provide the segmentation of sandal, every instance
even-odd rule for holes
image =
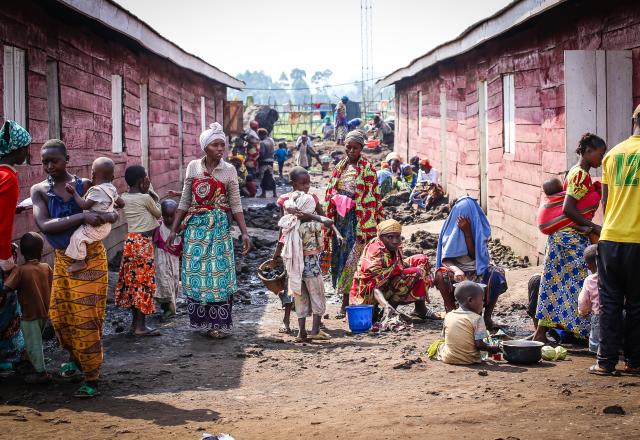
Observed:
[[[323,341],[330,340],[331,336],[323,331],[321,329],[318,334],[309,334],[308,337],[309,340],[316,340]]]
[[[627,364],[623,370],[620,372],[627,375],[637,376],[640,375],[640,367],[632,367]]]
[[[309,337],[304,337],[297,336],[294,341],[294,342],[299,343],[305,343],[309,341]]]
[[[64,378],[71,378],[80,375],[81,373],[78,367],[75,362],[71,361],[70,362],[64,363],[61,366],[59,373],[60,376]]]
[[[74,397],[84,399],[92,398],[97,396],[101,393],[95,388],[85,383],[74,393]]]
[[[615,370],[608,370],[600,367],[599,365],[595,364],[590,367],[588,372],[591,374],[602,376],[616,376],[614,377],[620,376],[620,372],[614,369]]]
[[[219,340],[227,338],[231,335],[230,334],[219,330],[210,330],[205,334],[210,338]]]
[[[278,333],[283,334],[289,334],[291,333],[291,329],[286,327],[283,323],[279,328]]]

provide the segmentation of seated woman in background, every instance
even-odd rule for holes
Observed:
[[[385,316],[396,311],[395,307],[401,304],[415,303],[415,315],[424,319],[429,315],[425,302],[428,298],[429,276],[429,264],[427,255],[415,255],[404,259],[401,251],[402,239],[401,235],[402,227],[399,222],[392,220],[385,220],[377,225],[377,237],[371,240],[365,247],[358,264],[358,268],[354,278],[350,293],[350,305],[372,304],[380,306],[384,311]]]
[[[507,284],[503,269],[493,265],[490,260],[488,241],[491,234],[491,228],[486,216],[475,199],[465,196],[453,201],[450,213],[440,233],[437,250],[437,270],[435,279],[437,287],[443,297],[446,313],[456,309],[453,284],[466,280],[473,281],[485,285],[484,310],[483,315],[487,329],[495,328],[491,317],[498,297],[507,290]]]

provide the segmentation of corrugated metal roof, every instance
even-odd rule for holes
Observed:
[[[232,88],[241,89],[245,87],[245,83],[210,64],[198,57],[185,51],[178,46],[161,35],[147,24],[133,14],[111,0],[56,0],[60,3],[135,41],[151,52],[169,60],[179,66],[193,71]]]
[[[425,69],[442,61],[467,52],[480,45],[535,17],[536,17],[569,0],[516,0],[493,15],[474,24],[468,28],[455,39],[440,45],[418,58],[413,60],[405,67],[398,69],[376,83],[379,87],[386,87],[406,78],[413,76]]]

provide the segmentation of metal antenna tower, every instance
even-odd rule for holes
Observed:
[[[373,77],[373,11],[373,0],[361,0],[361,86],[362,102],[364,117],[365,122],[372,99]]]

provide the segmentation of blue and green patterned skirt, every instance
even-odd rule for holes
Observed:
[[[540,325],[547,327],[558,327],[570,332],[579,337],[588,337],[590,330],[590,320],[578,317],[578,296],[588,272],[584,258],[584,251],[590,243],[586,236],[570,231],[559,231],[549,235],[540,287],[536,316]]]
[[[237,290],[237,286],[233,242],[230,232],[226,213],[218,208],[201,214],[194,214],[188,221],[184,234],[184,247],[182,261],[181,279],[183,292],[187,298],[188,311],[191,327],[210,329],[220,329],[224,330],[232,328],[232,308],[233,296]]]

